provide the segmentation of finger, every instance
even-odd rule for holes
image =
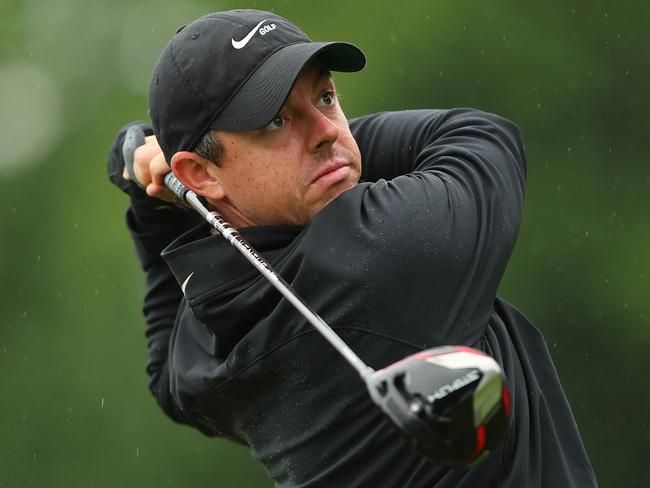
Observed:
[[[150,172],[150,166],[151,160],[159,154],[160,149],[154,144],[146,144],[137,148],[134,153],[134,159],[133,170],[136,178],[145,186],[152,182],[152,178]]]
[[[166,161],[163,153],[160,153],[152,159],[149,166],[152,180],[153,183],[160,184],[164,185],[164,177],[171,169]]]
[[[128,181],[132,180],[131,179],[129,172],[127,167],[125,166],[122,173],[122,178]]]
[[[159,198],[161,197],[161,194],[163,194],[165,189],[162,185],[154,183],[150,183],[146,188],[146,192],[149,196]]]
[[[134,164],[136,164],[149,161],[159,153],[162,151],[155,141],[154,143],[147,143],[137,148],[134,153]]]
[[[165,201],[172,202],[177,202],[179,201],[175,194],[169,190],[166,186],[160,184],[154,183],[150,183],[146,188],[146,192],[149,196],[157,198]]]

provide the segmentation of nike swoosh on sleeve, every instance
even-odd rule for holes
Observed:
[[[241,49],[247,45],[247,44],[254,35],[256,31],[260,28],[262,24],[269,19],[264,19],[255,26],[248,34],[248,35],[239,41],[235,41],[234,38],[231,38],[232,46],[236,49]]]
[[[193,276],[194,272],[192,272],[186,279],[183,283],[181,287],[183,293],[185,296],[185,291],[188,283],[191,277]]]

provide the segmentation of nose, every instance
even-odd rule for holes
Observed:
[[[309,122],[310,128],[309,149],[313,152],[318,152],[329,149],[339,137],[339,128],[333,121],[322,113],[317,107],[313,107],[311,120]]]

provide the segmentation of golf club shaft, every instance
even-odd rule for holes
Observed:
[[[375,371],[365,364],[330,327],[327,323],[302,300],[264,258],[260,256],[250,244],[217,212],[206,207],[195,193],[186,187],[170,172],[164,178],[165,183],[169,189],[193,208],[233,246],[242,253],[247,260],[257,268],[260,272],[300,313],[307,320],[330,342],[359,373],[364,380]]]

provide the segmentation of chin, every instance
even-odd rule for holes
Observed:
[[[328,205],[346,191],[355,187],[358,183],[358,176],[352,180],[347,180],[343,181],[336,185],[330,188],[326,196],[314,207],[315,209],[311,212],[311,216],[309,218],[310,222],[317,213]]]

